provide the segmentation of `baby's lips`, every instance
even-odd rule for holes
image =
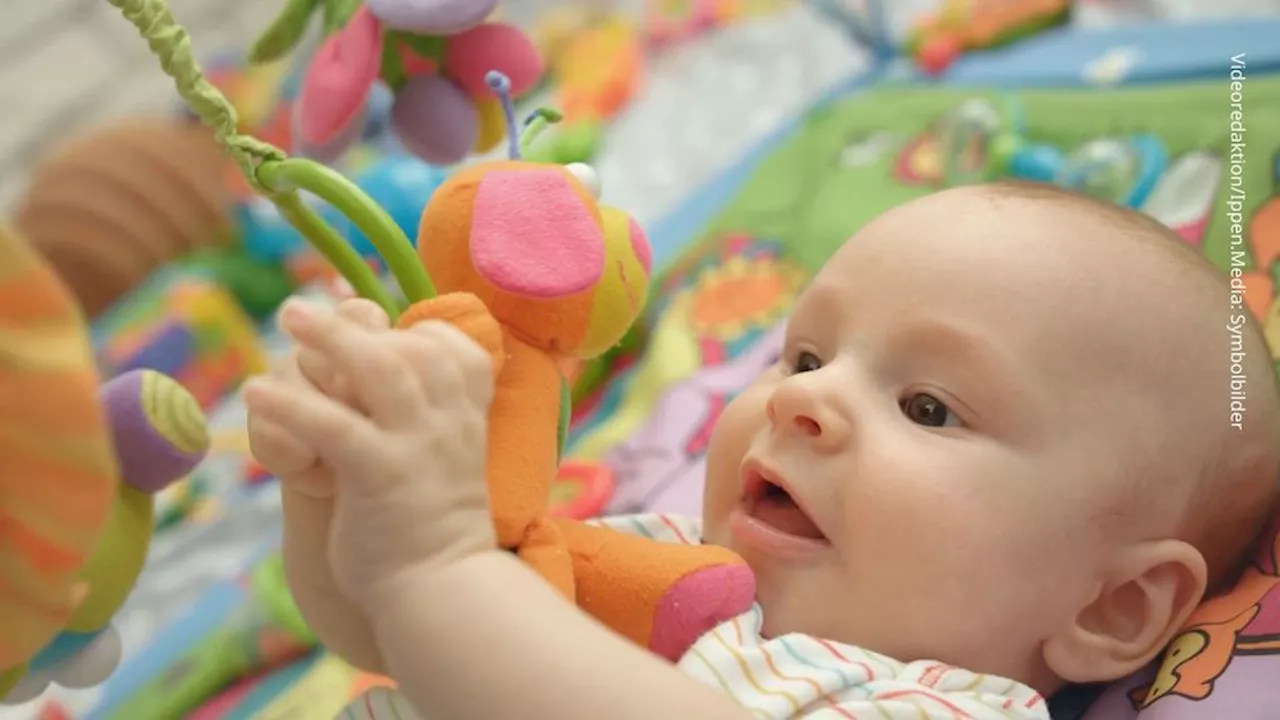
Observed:
[[[343,29],[326,39],[311,61],[303,81],[296,109],[297,141],[307,147],[326,147],[351,134],[352,128],[364,121],[366,104],[373,85],[379,75],[383,48],[383,32],[381,22],[363,5]]]

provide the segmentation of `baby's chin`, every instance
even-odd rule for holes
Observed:
[[[727,518],[717,516],[713,517],[710,513],[704,513],[702,532],[702,540],[704,544],[727,548],[739,553],[739,549],[734,547],[732,535],[729,531]]]

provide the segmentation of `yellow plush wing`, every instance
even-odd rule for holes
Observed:
[[[59,280],[16,232],[0,223],[0,672],[25,662],[61,631],[84,590],[76,577],[92,551],[110,515],[118,476],[112,442],[98,398],[98,380],[85,325],[79,310]]]

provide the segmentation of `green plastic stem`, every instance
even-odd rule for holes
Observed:
[[[351,283],[358,293],[383,305],[393,317],[399,314],[386,290],[355,250],[298,198],[296,190],[305,190],[327,202],[344,215],[369,239],[392,272],[410,304],[435,297],[436,290],[407,237],[385,211],[343,175],[321,164],[302,158],[263,162],[257,169],[257,176],[281,211]]]

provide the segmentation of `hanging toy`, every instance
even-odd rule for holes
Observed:
[[[315,10],[322,10],[326,38],[308,65],[295,106],[293,145],[301,155],[331,163],[360,138],[366,122],[371,91],[380,79],[395,95],[390,111],[391,124],[403,147],[429,164],[454,165],[472,152],[485,152],[497,146],[503,136],[502,108],[485,87],[484,73],[495,68],[510,78],[513,96],[519,97],[533,88],[543,75],[543,61],[531,40],[515,25],[487,21],[498,0],[309,0],[287,0],[286,7],[250,51],[252,62],[269,62],[284,56],[298,44]]]
[[[665,658],[675,660],[707,630],[751,608],[755,579],[744,561],[726,548],[668,544],[550,515],[550,490],[557,474],[569,413],[570,393],[558,366],[565,357],[590,358],[615,345],[641,312],[648,285],[651,259],[648,243],[634,219],[620,210],[599,205],[600,182],[592,168],[523,162],[522,151],[558,114],[544,110],[533,114],[517,137],[512,96],[515,84],[500,71],[482,79],[502,113],[512,159],[467,167],[454,174],[434,193],[422,216],[417,250],[388,214],[341,174],[314,161],[288,157],[281,150],[239,133],[228,101],[204,79],[191,54],[188,34],[171,17],[165,0],[109,0],[141,32],[182,95],[213,131],[250,180],[347,280],[355,292],[381,306],[400,328],[428,318],[452,322],[492,355],[496,377],[489,424],[488,475],[494,523],[500,545],[516,553],[568,599],[620,634]],[[354,250],[298,195],[304,189],[341,211],[374,244],[408,304],[406,309]]]
[[[154,494],[190,471],[202,460],[209,444],[204,419],[193,397],[169,377],[147,370],[121,375],[98,387],[86,330],[79,309],[49,268],[16,232],[0,231],[0,326],[9,345],[0,356],[0,417],[12,425],[0,441],[0,523],[4,536],[0,549],[0,696],[5,703],[24,702],[37,696],[52,682],[79,689],[103,682],[120,660],[120,640],[110,622],[130,593],[142,569],[154,529]]]
[[[623,211],[599,204],[601,182],[593,169],[583,164],[562,165],[527,162],[520,159],[549,119],[545,113],[532,116],[518,139],[507,79],[494,71],[488,81],[505,106],[511,138],[510,159],[466,167],[445,180],[423,212],[418,253],[441,295],[413,303],[396,323],[402,328],[427,320],[449,321],[490,352],[496,374],[494,398],[489,413],[488,489],[499,546],[516,554],[572,601],[623,636],[674,662],[705,631],[749,608],[755,589],[750,571],[742,561],[723,547],[668,545],[551,515],[551,494],[568,425],[571,394],[558,365],[564,357],[590,359],[616,345],[640,313],[646,298],[651,262],[649,243],[636,222]]]

